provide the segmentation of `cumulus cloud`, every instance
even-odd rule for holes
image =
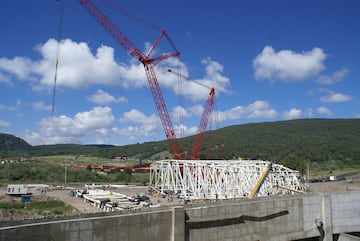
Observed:
[[[21,106],[22,106],[22,102],[21,100],[17,100],[15,104],[16,105],[12,105],[8,106],[2,105],[0,103],[0,112],[5,111],[19,111]]]
[[[311,51],[299,53],[294,52],[290,50],[282,50],[277,52],[270,46],[266,46],[263,50],[253,61],[253,66],[255,73],[255,78],[260,80],[261,79],[274,81],[279,80],[285,82],[298,82],[317,75],[325,68],[323,63],[326,58],[326,55],[322,49],[318,48],[313,48]]]
[[[246,106],[237,106],[231,109],[224,112],[219,113],[219,120],[221,121],[226,120],[230,120],[246,118],[250,119],[263,118],[273,118],[277,116],[278,112],[270,106],[270,104],[266,101],[254,101],[256,102],[250,104]]]
[[[131,123],[125,127],[121,128],[116,127],[112,128],[112,132],[125,138],[128,140],[134,140],[140,137],[158,137],[165,140],[164,132],[159,117],[155,115],[146,115],[142,112],[133,108],[132,110],[126,112],[120,117],[119,122],[123,124]],[[182,137],[196,134],[198,127],[196,126],[190,127],[183,124],[173,125],[174,130],[177,137]],[[185,113],[185,117],[189,115],[184,109]]]
[[[114,49],[104,45],[97,48],[94,54],[86,42],[75,42],[69,39],[65,39],[59,42],[54,39],[50,39],[43,44],[39,44],[35,49],[43,57],[38,60],[33,60],[23,57],[15,57],[12,59],[0,58],[0,78],[2,82],[7,80],[12,76],[19,80],[30,81],[36,90],[40,90],[52,87],[54,81],[55,63],[57,48],[60,48],[60,54],[57,77],[57,85],[61,87],[74,88],[81,88],[95,84],[112,85],[119,85],[126,88],[131,87],[140,87],[147,84],[144,70],[141,64],[137,62],[130,62],[130,64],[116,63],[114,56]]]
[[[35,61],[25,57],[15,57],[12,59],[0,58],[0,82],[9,82],[14,78],[20,80],[29,81],[34,89],[39,91],[52,88],[54,83],[55,62],[57,49],[60,48],[60,55],[57,76],[57,87],[77,89],[87,87],[94,85],[116,85],[126,88],[135,88],[148,87],[148,83],[144,69],[142,64],[135,59],[131,58],[126,62],[119,63],[115,61],[115,52],[113,48],[103,45],[94,50],[89,47],[87,43],[81,42],[76,42],[69,39],[65,39],[58,42],[54,39],[49,39],[47,42],[37,45],[35,49],[40,55],[41,59]],[[182,89],[182,95],[195,101],[206,99],[210,90],[195,83],[194,81],[210,87],[215,87],[218,93],[227,91],[230,82],[228,78],[222,75],[223,66],[219,63],[208,58],[201,61],[205,68],[205,76],[191,81],[183,81],[183,88],[178,88],[179,77],[169,73],[166,69],[156,68],[156,75],[160,84],[161,88],[167,88],[171,89],[178,94]],[[180,64],[183,76],[188,76],[187,67],[182,63],[174,58],[164,60],[161,64],[175,70]],[[103,104],[99,99],[94,96],[90,98],[96,103]]]
[[[175,125],[174,128],[176,135],[179,138],[187,136],[196,135],[198,130],[198,128],[197,126],[189,127],[182,124],[178,125]]]
[[[175,121],[180,122],[184,119],[186,118],[190,118],[191,117],[191,113],[190,113],[184,108],[180,106],[175,106],[177,107],[174,107],[171,113],[171,119]]]
[[[326,107],[321,106],[323,107],[318,107],[317,110],[318,113],[324,115],[331,115],[333,114],[331,110],[330,110]]]
[[[113,103],[127,103],[128,100],[124,97],[123,96],[118,98],[115,97],[111,95],[107,92],[100,89],[96,91],[96,93],[88,97],[87,99],[92,102],[96,104],[103,105]]]
[[[162,87],[172,88],[174,92],[192,100],[193,101],[205,101],[210,93],[210,90],[213,86],[215,89],[217,94],[224,92],[228,92],[228,88],[230,84],[230,80],[222,74],[224,67],[219,62],[215,61],[210,58],[206,58],[201,61],[205,69],[205,75],[200,78],[192,78],[189,74],[186,66],[183,64],[171,59],[166,61],[167,66],[171,69],[171,73],[167,72],[167,68],[157,69],[157,75],[160,83]],[[177,73],[176,70],[180,64],[181,73]],[[181,81],[181,88],[179,88],[179,78]]]
[[[53,108],[52,107],[51,105],[45,105],[43,101],[39,101],[31,103],[32,108],[36,110],[44,110],[49,111]]]
[[[10,77],[1,72],[1,63],[0,65],[0,83],[10,84],[11,83],[10,81]],[[1,61],[3,59],[0,59],[0,63]]]
[[[22,57],[14,57],[13,59],[1,58],[0,59],[0,79],[2,79],[2,82],[7,82],[10,80],[10,76],[13,75],[18,79],[23,80],[31,80],[33,79],[32,72],[33,63],[30,59]]]
[[[113,123],[114,119],[111,108],[107,107],[94,107],[92,110],[78,113],[73,117],[69,117],[64,115],[57,117],[43,119],[38,123],[40,127],[38,131],[26,131],[23,135],[24,139],[33,145],[46,144],[69,143],[79,143],[82,137],[94,135],[104,135],[107,133],[106,129]]]
[[[329,75],[323,75],[319,76],[318,80],[316,81],[320,84],[327,85],[333,84],[339,82],[340,82],[346,78],[350,71],[348,69],[344,68],[341,68],[343,69],[334,72],[333,74]]]
[[[9,122],[5,121],[0,119],[0,127],[7,128],[9,128],[11,125]]]
[[[288,111],[284,112],[283,115],[284,119],[288,119],[288,120],[292,119],[296,119],[301,118],[302,114],[302,111],[296,108],[293,108]]]
[[[119,128],[115,127],[111,130],[117,134],[127,138],[127,139],[132,140],[139,137],[150,137],[159,134],[161,130],[161,126],[159,118],[155,115],[146,116],[143,112],[133,109],[128,112],[123,113],[119,120],[122,123],[131,123],[131,125],[123,128]]]
[[[326,93],[326,95],[321,97],[320,100],[321,102],[328,103],[338,103],[347,102],[353,99],[353,97],[351,96],[340,93],[337,93],[328,89],[321,88],[320,91],[321,92]]]

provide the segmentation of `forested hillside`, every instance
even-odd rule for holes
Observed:
[[[297,120],[247,124],[227,127],[220,129],[218,134],[221,145],[212,145],[212,151],[216,153],[216,159],[219,154],[225,159],[239,158],[273,160],[290,167],[302,170],[308,162],[340,166],[360,164],[360,119],[303,119]],[[123,146],[101,145],[89,145],[67,144],[32,146],[21,139],[7,134],[0,134],[0,156],[15,156],[74,155],[89,155],[110,158],[117,156],[125,156],[130,158],[158,160],[157,159],[172,158],[168,151],[167,141],[153,142]],[[179,140],[181,145],[185,147],[188,156],[191,151],[194,137],[190,137]],[[204,159],[206,155],[203,150],[200,157]],[[203,149],[207,146],[205,139]]]
[[[15,156],[27,155],[31,151],[33,147],[25,141],[23,139],[7,134],[1,134],[0,132],[0,155],[11,155],[9,156],[17,155]]]

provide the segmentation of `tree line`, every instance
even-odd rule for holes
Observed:
[[[303,170],[308,163],[329,164],[340,166],[358,165],[360,158],[360,118],[355,119],[305,119],[271,122],[245,124],[230,126],[206,133],[199,159],[205,159],[209,157],[208,152],[210,152],[210,159],[235,159],[233,158],[272,160],[276,162],[298,170]],[[138,143],[124,146],[64,144],[31,146],[23,140],[17,137],[5,134],[0,134],[0,156],[39,156],[62,155],[88,155],[107,158],[113,158],[117,156],[124,156],[131,159],[155,160],[173,158],[168,151],[167,141]],[[186,159],[189,155],[194,141],[194,136],[179,139],[180,144],[186,152]],[[216,143],[209,140],[217,139]]]

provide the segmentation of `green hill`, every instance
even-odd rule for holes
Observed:
[[[360,119],[302,119],[298,120],[258,123],[231,126],[219,129],[216,134],[219,138],[221,145],[211,144],[214,159],[218,159],[220,154],[225,159],[239,158],[273,160],[292,168],[303,170],[308,162],[340,166],[360,164]],[[88,155],[109,158],[117,156],[124,156],[136,159],[150,159],[154,160],[170,158],[167,141],[151,142],[123,146],[101,145],[87,145],[69,144],[49,145],[31,146],[21,139],[7,134],[0,134],[0,155],[23,155],[34,156],[57,155]],[[189,137],[178,140],[189,156],[194,141],[194,137]],[[205,150],[208,145],[205,138],[200,159],[205,159]]]
[[[27,155],[32,148],[32,146],[22,139],[9,134],[1,134],[0,132],[0,155],[11,156]]]

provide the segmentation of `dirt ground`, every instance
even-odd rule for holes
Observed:
[[[107,190],[125,195],[129,197],[135,197],[139,194],[143,194],[149,197],[151,202],[155,206],[162,206],[179,205],[181,202],[181,200],[175,200],[177,199],[170,200],[166,197],[164,197],[154,194],[148,194],[148,186],[132,186],[128,185],[130,186],[126,186],[115,188],[105,188]],[[100,208],[95,207],[89,203],[85,203],[83,199],[78,197],[78,198],[70,195],[71,190],[54,190],[47,192],[47,196],[53,199],[56,199],[72,205],[77,211],[77,213],[85,213],[104,212]],[[83,185],[82,187],[74,187],[74,190],[80,190],[84,189]]]
[[[73,214],[94,213],[103,212],[105,211],[101,209],[88,202],[86,203],[83,198],[72,195],[72,192],[76,192],[78,190],[83,190],[85,186],[80,186],[78,187],[73,187],[64,189],[54,188],[50,188],[44,195],[38,196],[33,196],[31,200],[59,200],[74,207]],[[148,187],[144,186],[121,186],[123,187],[111,188],[105,188],[106,190],[118,193],[125,195],[129,197],[135,197],[139,194],[143,194],[149,197],[151,202],[155,206],[160,206],[179,205],[181,201],[170,200],[166,197],[161,196],[152,194],[148,194]],[[40,218],[40,216],[32,216],[35,214],[30,214],[26,212],[21,212],[9,211],[4,209],[0,209],[0,221],[21,220],[27,219]],[[21,197],[13,197],[6,194],[6,188],[1,186],[0,191],[0,202],[18,201],[19,202],[21,201]]]
[[[329,193],[333,192],[346,191],[356,191],[360,190],[360,183],[358,182],[353,182],[347,181],[343,180],[345,181],[330,181],[326,182],[310,183],[308,184],[308,188],[310,192],[324,192]]]
[[[183,200],[175,198],[173,200],[169,200],[168,197],[165,197],[154,194],[148,194],[148,187],[144,186],[123,186],[125,187],[114,188],[108,190],[126,195],[130,197],[133,197],[140,193],[147,195],[149,197],[152,204],[158,206],[162,206],[183,205]],[[66,203],[71,204],[75,208],[77,213],[87,213],[102,212],[104,211],[88,203],[85,203],[83,199],[74,197],[70,195],[70,190],[54,190],[47,192],[47,196],[52,199],[62,200]],[[360,182],[338,181],[334,181],[332,182],[327,182],[309,183],[308,188],[309,192],[326,192],[324,193],[343,191],[353,191],[360,190]],[[75,189],[82,189],[85,187],[76,187]]]

